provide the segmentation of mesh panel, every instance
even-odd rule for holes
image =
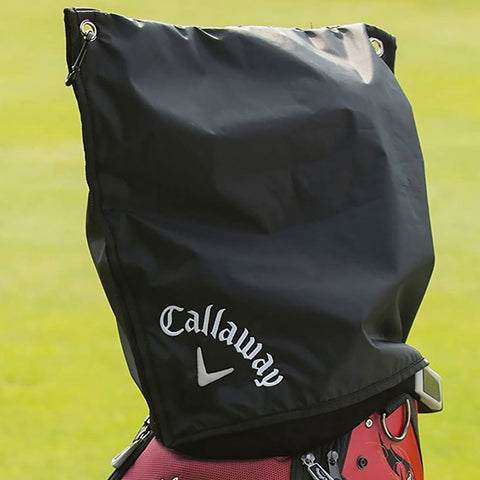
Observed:
[[[290,480],[291,457],[281,457],[257,460],[241,461],[203,461],[195,460],[176,454],[160,445],[154,438],[124,477],[125,480],[247,480]]]

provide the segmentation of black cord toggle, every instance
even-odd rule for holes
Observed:
[[[80,71],[81,65],[84,59],[87,52],[88,48],[92,41],[94,41],[96,37],[96,33],[91,30],[83,35],[84,40],[78,55],[67,76],[65,82],[65,86],[70,86],[74,81],[78,72]]]

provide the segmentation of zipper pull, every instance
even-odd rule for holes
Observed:
[[[307,453],[302,455],[301,459],[312,479],[317,480],[334,480],[318,462],[317,464],[315,456],[313,453]]]
[[[123,465],[136,448],[149,433],[150,431],[150,419],[151,418],[147,417],[142,426],[135,437],[131,443],[112,459],[111,464],[113,467],[117,469]]]
[[[342,480],[342,476],[340,470],[338,462],[339,456],[338,452],[334,450],[332,450],[328,452],[327,457],[330,475],[332,476],[334,480]]]

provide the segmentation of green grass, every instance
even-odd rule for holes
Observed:
[[[0,479],[13,480],[36,478],[81,480],[107,478],[109,458],[122,448],[146,414],[146,406],[128,374],[117,337],[115,324],[89,257],[84,236],[85,181],[79,117],[72,90],[62,85],[66,73],[62,11],[64,3],[54,0],[28,3],[10,2],[2,4],[2,26],[0,36]],[[446,408],[442,414],[421,417],[421,428],[427,480],[455,480],[480,476],[480,468],[476,456],[480,448],[480,365],[478,356],[480,289],[479,158],[480,104],[480,12],[476,1],[401,1],[305,0],[297,2],[281,0],[127,2],[101,0],[91,6],[137,17],[182,24],[224,25],[229,24],[263,24],[307,27],[367,21],[387,29],[398,37],[397,75],[413,105],[424,151],[437,258],[435,272],[409,341],[422,351],[444,378]]]

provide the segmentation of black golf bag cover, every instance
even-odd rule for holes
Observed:
[[[89,192],[86,232],[91,253],[116,319],[129,369],[149,406],[154,434],[164,445],[184,453],[210,458],[250,458],[289,454],[345,433],[402,391],[413,374],[427,364],[421,354],[405,342],[433,269],[433,253],[422,157],[411,108],[394,75],[395,37],[375,27],[363,24],[311,29],[248,26],[217,28],[186,27],[134,19],[95,10],[65,9],[68,64],[81,115]],[[371,38],[377,38],[384,53],[374,50]]]

